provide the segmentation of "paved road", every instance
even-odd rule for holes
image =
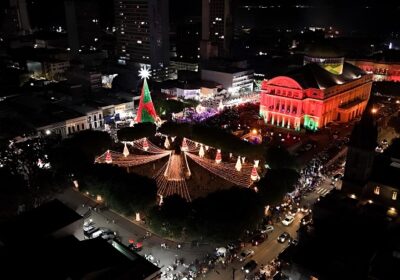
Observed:
[[[174,262],[176,258],[183,258],[185,263],[190,263],[196,259],[203,259],[206,254],[212,252],[216,245],[200,245],[200,247],[191,248],[189,244],[184,244],[182,249],[177,249],[175,242],[164,239],[156,235],[153,235],[143,241],[143,250],[139,254],[143,256],[151,254],[155,257],[155,261],[159,260],[158,266],[162,268],[163,271]],[[146,229],[134,221],[121,216],[114,212],[109,210],[105,210],[100,212],[90,211],[91,215],[87,217],[87,219],[91,218],[97,227],[105,227],[117,232],[120,237],[123,244],[128,245],[131,238],[136,241],[140,238],[143,238],[146,234]],[[76,191],[72,189],[69,189],[64,192],[57,195],[56,197],[78,213],[83,215],[89,211],[89,206],[93,208],[96,206],[96,202]],[[79,240],[84,240],[83,230],[79,230],[74,234]],[[169,247],[169,249],[161,249],[161,243],[166,243]],[[183,271],[185,267],[179,266],[177,271]],[[85,203],[85,207],[81,206]]]

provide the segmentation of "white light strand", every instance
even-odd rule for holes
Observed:
[[[236,185],[240,186],[247,187],[251,186],[252,182],[250,179],[251,171],[252,167],[248,165],[243,166],[241,172],[239,172],[235,169],[234,164],[226,163],[222,163],[218,164],[211,160],[204,158],[200,157],[190,153],[186,153],[186,155],[202,167],[214,174]]]

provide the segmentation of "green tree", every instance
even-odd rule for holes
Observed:
[[[280,146],[272,146],[267,149],[267,150],[265,154],[265,160],[268,165],[273,169],[288,169],[295,168],[296,166],[295,160],[294,158],[284,147]]]
[[[295,183],[299,180],[299,174],[295,170],[291,169],[270,169],[262,179],[257,183],[261,199],[264,205],[274,205],[280,203],[286,194],[293,191]]]
[[[73,135],[71,138],[64,139],[61,143],[53,147],[49,154],[49,158],[52,166],[56,171],[58,173],[66,175],[72,174],[79,174],[85,171],[94,162],[95,158],[103,153],[111,147],[112,141],[108,133],[99,131],[88,130]]]
[[[148,122],[144,122],[146,123],[140,123],[136,124],[132,127],[128,127],[118,130],[117,135],[119,140],[122,141],[132,141],[146,137],[151,137],[155,135],[156,131],[156,125],[152,123]]]
[[[218,241],[233,239],[241,236],[245,230],[255,228],[263,214],[263,207],[257,193],[250,189],[234,187],[228,190],[219,191],[208,195],[207,197],[198,199],[193,202],[193,206],[195,214],[195,218],[191,226],[191,230],[192,234],[200,235],[207,238]]]
[[[128,173],[123,169],[115,166],[104,164],[94,164],[88,171],[87,173],[81,176],[79,180],[82,191],[87,191],[94,195],[102,195],[108,205],[117,211],[130,216],[136,212],[144,212],[156,203],[157,191],[155,180],[133,173]]]

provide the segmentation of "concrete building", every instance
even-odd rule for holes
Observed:
[[[83,88],[89,91],[97,91],[101,89],[102,87],[102,74],[98,72],[82,69],[76,69],[74,68],[66,74],[68,79],[72,82],[82,84]]]
[[[400,189],[399,185],[400,179],[400,155],[399,151],[400,143],[399,139],[395,139],[392,144],[388,147],[386,152],[382,154],[378,154],[374,149],[377,147],[378,129],[372,113],[366,111],[361,120],[354,128],[350,139],[343,182],[341,190],[350,197],[357,200],[361,203],[372,203],[381,205],[387,210],[387,215],[396,217],[399,213],[400,209],[400,199],[399,195]]]
[[[64,73],[69,69],[70,65],[69,61],[55,60],[48,60],[43,63],[43,71],[46,78],[52,80],[59,80],[63,78],[64,77]]]
[[[40,135],[57,134],[64,138],[72,134],[85,130],[94,129],[103,129],[105,124],[112,121],[118,115],[118,119],[132,118],[134,115],[134,98],[129,94],[118,93],[113,96],[103,96],[93,93],[90,99],[86,99],[79,96],[62,96],[60,97],[55,94],[50,98],[44,94],[37,93],[25,96],[16,97],[7,104],[23,123],[34,130]]]
[[[314,131],[333,121],[347,122],[361,115],[365,109],[370,96],[372,81],[372,76],[366,73],[360,69],[348,63],[344,63],[342,67],[342,74],[336,75],[325,69],[315,63],[305,65],[301,68],[296,70],[285,76],[279,76],[267,81],[262,82],[261,88],[260,105],[260,113],[264,118],[265,122],[269,124],[298,130],[302,127]]]
[[[100,16],[100,12],[96,0],[65,0],[65,9],[66,21],[68,36],[68,42],[71,54],[76,57],[82,50],[96,50],[100,46],[101,28],[99,20]]]
[[[200,55],[202,60],[207,60],[213,57],[227,57],[230,55],[231,51],[233,36],[233,0],[202,0],[202,39],[200,49]]]
[[[115,16],[115,22],[117,29],[117,47],[118,63],[125,65],[135,63],[150,65],[154,70],[163,68],[169,65],[169,0],[114,0]]]
[[[177,71],[185,70],[188,71],[198,72],[199,68],[199,64],[197,61],[193,61],[175,58],[170,60],[170,66],[176,70]]]
[[[253,91],[253,78],[254,70],[246,70],[238,68],[228,67],[221,67],[223,68],[201,69],[201,79],[203,80],[212,81],[220,84],[232,95],[237,95],[242,92],[249,92]]]
[[[362,69],[366,72],[373,75],[373,81],[387,81],[400,82],[400,62],[394,62],[380,61],[372,59],[352,59],[350,60],[346,60],[347,62],[352,64]]]
[[[75,235],[81,234],[83,226],[83,218],[73,210],[57,200],[53,200],[0,224],[0,260],[3,265],[0,274],[0,278],[7,279],[12,275],[16,279],[118,279],[157,280],[161,279],[161,272],[159,268],[116,240],[106,240],[102,238],[97,238],[80,241]],[[14,269],[22,263],[24,267],[23,269]]]

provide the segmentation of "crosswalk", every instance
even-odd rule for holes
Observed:
[[[328,194],[331,190],[331,189],[326,188],[322,187],[318,187],[317,189],[316,187],[316,193],[317,193],[322,196],[324,196]]]

